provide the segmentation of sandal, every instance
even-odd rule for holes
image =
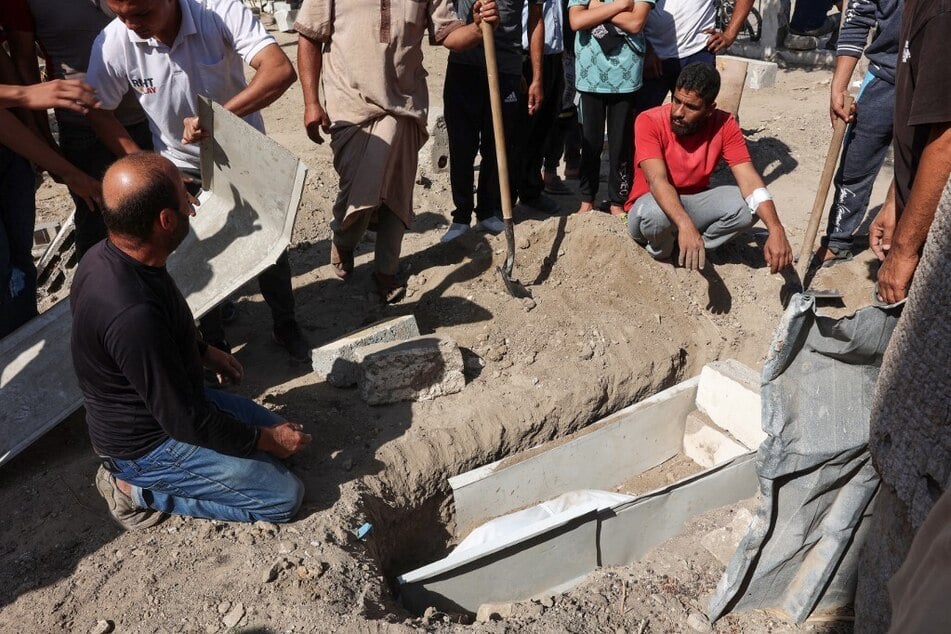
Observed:
[[[354,268],[354,256],[352,250],[345,250],[332,243],[330,257],[330,263],[336,275],[341,279],[346,279],[352,272]]]
[[[824,268],[828,268],[841,262],[851,261],[853,258],[853,252],[849,249],[837,249],[827,246],[825,248],[827,252],[832,254],[832,257],[823,259],[822,258],[820,267]]]
[[[406,284],[400,281],[398,275],[389,275],[375,271],[373,275],[377,291],[384,303],[395,303],[401,300],[405,295],[407,288]]]

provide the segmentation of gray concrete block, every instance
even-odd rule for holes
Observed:
[[[703,415],[696,412],[687,415],[683,440],[684,454],[703,468],[709,468],[749,452],[747,448],[734,440],[727,434],[708,423]]]
[[[293,32],[296,30],[294,26],[298,12],[298,10],[295,9],[291,10],[285,10],[275,11],[273,15],[275,22],[275,28],[282,32]]]
[[[360,381],[361,396],[368,404],[375,405],[406,401],[432,400],[440,396],[459,392],[465,387],[464,366],[461,352],[454,340],[433,336],[425,336],[398,342],[377,344],[361,348],[356,351],[356,358],[362,370]]]
[[[355,354],[358,349],[369,345],[411,339],[420,335],[415,316],[408,315],[378,322],[313,350],[312,355],[312,366],[314,371],[325,378],[329,384],[339,387],[347,387],[357,384],[361,373]]]
[[[734,59],[748,64],[745,84],[745,88],[752,89],[770,88],[775,86],[778,68],[777,64],[773,62],[734,56],[721,56],[720,59]]]
[[[735,360],[711,362],[702,369],[697,394],[697,408],[711,419],[714,424],[726,431],[750,449],[757,449],[766,436],[762,430],[761,417],[760,378],[757,372]]]

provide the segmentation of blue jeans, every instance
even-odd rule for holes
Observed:
[[[278,459],[260,451],[243,458],[221,454],[213,450],[176,441],[170,438],[147,454],[132,460],[109,458],[103,460],[115,477],[132,485],[132,497],[137,506],[173,514],[228,521],[253,522],[258,520],[281,523],[293,518],[301,504],[305,487]],[[246,398],[216,390],[206,389],[206,397],[212,406],[246,423],[260,427],[271,427],[284,421],[281,417]]]
[[[860,226],[867,210],[874,185],[892,140],[896,86],[871,74],[867,73],[857,98],[855,119],[848,129],[845,139],[839,167],[834,177],[835,193],[829,214],[826,236],[822,243],[837,250],[851,250],[853,243],[853,234]]]

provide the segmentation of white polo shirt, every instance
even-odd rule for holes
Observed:
[[[715,27],[715,0],[658,0],[649,14],[643,31],[646,38],[651,44],[660,59],[672,59],[688,57],[705,49],[708,37],[703,31]]]
[[[142,39],[117,19],[110,23],[95,40],[85,80],[95,88],[104,110],[114,110],[130,86],[136,91],[139,102],[148,117],[155,150],[181,168],[199,170],[199,144],[181,144],[184,118],[197,115],[197,97],[201,95],[223,104],[246,87],[243,62],[250,62],[261,49],[275,42],[246,6],[235,0],[179,0],[183,17],[179,32],[170,48],[154,38]],[[251,125],[264,133],[263,118],[258,111],[243,118]]]

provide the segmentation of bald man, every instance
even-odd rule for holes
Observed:
[[[289,422],[247,398],[203,387],[203,367],[216,372],[223,381],[239,384],[244,370],[234,356],[200,341],[189,306],[165,268],[168,258],[186,236],[192,210],[180,175],[170,161],[152,153],[138,153],[120,159],[104,174],[102,215],[109,237],[90,248],[77,269],[69,297],[73,316],[72,353],[74,366],[84,398],[91,443],[103,462],[95,481],[115,520],[126,529],[152,527],[169,514],[233,521],[289,522],[300,506],[304,485],[279,461],[307,447],[311,439],[300,424]]]

